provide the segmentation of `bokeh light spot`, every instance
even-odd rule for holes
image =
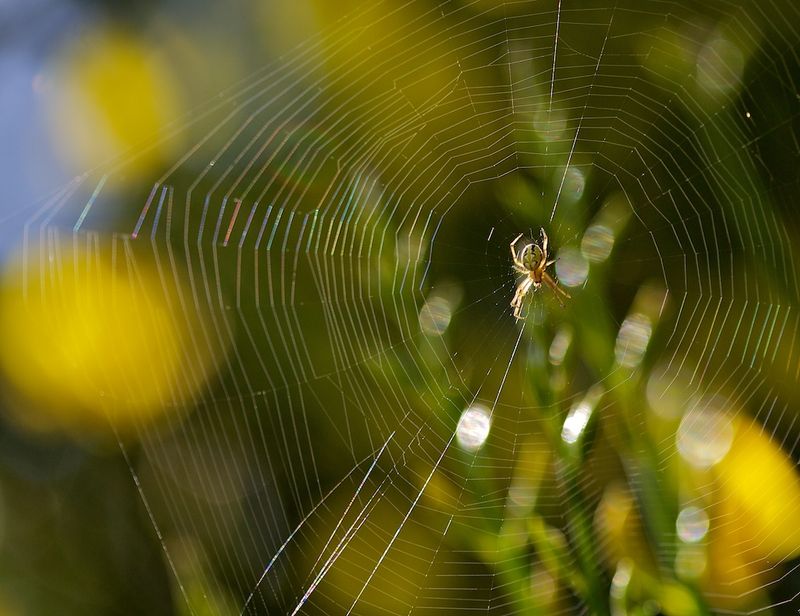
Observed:
[[[585,174],[581,169],[571,166],[564,171],[562,178],[563,183],[560,187],[560,199],[570,203],[574,203],[581,199],[584,193],[586,185],[586,179]]]
[[[465,410],[462,414],[458,423],[456,431],[456,436],[459,444],[465,451],[476,451],[482,447],[489,435],[491,424],[491,415],[488,409],[480,405],[473,405]]]
[[[549,353],[549,359],[552,365],[557,366],[561,365],[572,341],[573,336],[572,331],[566,328],[561,328],[556,334],[550,346]]]
[[[634,313],[626,318],[619,331],[615,348],[615,356],[619,365],[629,368],[636,367],[641,361],[647,348],[652,332],[651,320],[646,315],[639,313]]]
[[[577,287],[581,285],[585,282],[589,272],[589,268],[588,263],[581,253],[573,248],[567,247],[559,251],[556,267],[559,282],[568,287]]]
[[[707,469],[724,458],[730,449],[734,434],[734,429],[730,418],[713,402],[699,403],[684,415],[677,432],[677,447],[682,457],[693,466],[699,469]]]
[[[423,332],[429,335],[440,336],[447,330],[452,316],[452,309],[450,303],[445,297],[435,296],[428,299],[422,307],[419,314],[419,320],[420,326]]]
[[[701,577],[707,567],[707,558],[705,550],[702,546],[694,545],[681,545],[677,551],[675,561],[675,570],[679,578],[686,580],[696,580]]]
[[[564,441],[569,444],[575,443],[588,424],[592,409],[588,402],[581,402],[570,411],[563,424],[561,436]]]
[[[741,82],[744,68],[744,57],[741,50],[736,45],[726,38],[721,36],[715,36],[703,46],[698,54],[696,72],[698,85],[710,94],[726,94],[738,88]]]
[[[705,510],[694,506],[690,506],[681,510],[676,521],[676,530],[679,537],[684,543],[695,543],[703,539],[707,534],[709,527],[709,520]]]
[[[607,226],[600,224],[596,224],[589,227],[584,234],[581,243],[581,251],[584,257],[591,262],[598,263],[602,262],[609,257],[613,248],[615,238],[612,230]]]

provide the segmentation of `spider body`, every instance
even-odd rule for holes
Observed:
[[[523,302],[528,292],[532,289],[537,290],[544,282],[553,292],[562,308],[565,300],[571,297],[568,293],[559,287],[557,281],[545,270],[556,261],[548,259],[548,238],[543,228],[540,230],[542,243],[528,242],[519,251],[515,248],[524,234],[519,234],[510,244],[514,270],[525,277],[517,284],[516,290],[511,302],[514,317],[519,320],[523,318],[522,313]]]

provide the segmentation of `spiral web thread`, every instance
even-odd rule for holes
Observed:
[[[58,237],[95,249],[107,241],[119,268],[135,272],[143,258],[153,262],[176,315],[205,317],[183,351],[182,375],[199,393],[193,414],[168,433],[140,426],[141,453],[129,466],[184,596],[184,577],[202,577],[197,562],[182,570],[169,536],[203,537],[206,559],[224,572],[228,589],[209,577],[209,595],[231,593],[242,613],[357,613],[512,612],[520,608],[512,583],[478,557],[492,534],[519,515],[509,496],[523,441],[541,427],[541,410],[519,391],[536,325],[515,323],[507,304],[514,292],[507,241],[534,223],[514,212],[474,219],[477,241],[446,232],[456,218],[473,216],[474,193],[526,174],[548,178],[540,194],[546,224],[565,246],[579,243],[586,226],[565,203],[575,177],[592,179],[581,207],[598,210],[607,194],[618,193],[632,221],[612,257],[613,269],[642,268],[659,282],[673,311],[659,326],[668,381],[683,378],[699,400],[722,391],[741,408],[748,404],[773,441],[795,457],[799,433],[780,382],[797,383],[797,279],[785,212],[774,206],[797,188],[797,173],[761,157],[761,149],[780,143],[788,159],[796,159],[798,9],[774,4],[713,4],[701,17],[672,2],[585,8],[562,2],[552,5],[507,3],[498,10],[483,3],[367,6],[197,112],[175,131],[200,131],[204,136],[146,190],[114,235],[97,231],[114,199],[105,195],[128,161],[76,178],[26,219],[27,248],[57,255]],[[451,263],[473,271],[484,292],[464,299],[459,310],[479,355],[459,356],[447,335],[434,337],[420,330],[420,311]],[[466,453],[454,442],[460,411],[478,403],[490,411],[493,426],[485,449]],[[572,500],[565,494],[536,506],[567,523]],[[209,384],[195,367],[207,355],[215,358],[220,377]],[[764,86],[787,105],[782,111],[761,106],[758,92]],[[589,475],[577,474],[573,485],[590,496],[601,489]],[[331,476],[331,460],[350,459],[348,475]],[[721,55],[734,47],[743,67],[739,75]],[[772,601],[783,605],[796,597],[771,584]],[[625,246],[636,246],[650,257],[626,262]],[[648,58],[655,56],[677,69],[657,74]],[[673,562],[675,546],[660,546],[659,562]],[[595,382],[627,378],[619,365]],[[681,48],[700,57],[685,73]],[[436,495],[443,480],[452,488],[446,505]],[[782,578],[797,574],[791,563]]]

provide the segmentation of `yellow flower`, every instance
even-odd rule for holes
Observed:
[[[735,422],[735,435],[730,451],[715,467],[720,501],[731,514],[728,523],[740,529],[746,543],[737,549],[750,555],[751,559],[764,558],[774,562],[793,558],[800,555],[800,480],[793,463],[780,447],[760,425],[741,420]]]
[[[198,320],[177,315],[175,289],[164,287],[154,270],[141,263],[134,264],[119,256],[120,263],[113,267],[108,251],[88,251],[63,241],[39,259],[31,259],[23,271],[21,262],[14,262],[5,274],[0,296],[0,334],[4,342],[0,350],[0,366],[13,390],[16,404],[11,404],[16,419],[25,426],[40,431],[65,430],[78,433],[114,430],[119,433],[180,412],[207,376],[210,365],[209,352],[189,349],[189,328],[198,326]],[[41,254],[36,248],[29,255]]]
[[[708,570],[704,578],[704,587],[710,602],[718,608],[754,609],[767,605],[768,599],[759,589],[785,571],[774,565],[800,555],[800,481],[791,460],[759,424],[742,418],[733,418],[733,438],[729,450],[712,468],[714,479],[714,501],[710,511],[711,524],[707,549]]]
[[[76,171],[84,171],[118,158],[132,156],[123,178],[135,179],[164,161],[176,140],[159,141],[159,136],[178,115],[180,108],[175,76],[171,74],[165,61],[143,41],[117,30],[98,30],[85,37],[72,41],[58,54],[59,60],[53,68],[52,87],[45,90],[49,118],[57,148],[66,164]]]

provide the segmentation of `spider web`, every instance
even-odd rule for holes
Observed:
[[[204,317],[183,352],[182,373],[200,392],[189,416],[168,432],[141,425],[136,449],[119,442],[189,613],[198,613],[194,585],[201,579],[202,597],[230,596],[234,613],[511,613],[535,609],[555,585],[541,550],[530,548],[528,518],[533,508],[577,548],[567,553],[565,567],[601,557],[606,545],[580,545],[575,526],[581,500],[599,500],[608,478],[569,465],[551,478],[543,437],[554,409],[576,409],[585,396],[631,388],[653,370],[660,393],[679,390],[684,408],[705,408],[721,395],[735,408],[748,408],[772,441],[796,458],[797,304],[792,201],[797,189],[798,10],[789,3],[711,3],[698,9],[672,3],[556,3],[384,3],[359,9],[326,32],[196,111],[177,131],[203,136],[162,175],[134,196],[114,234],[101,231],[117,201],[107,196],[128,161],[77,178],[42,204],[26,223],[26,245],[50,251],[62,235],[90,248],[109,243],[119,268],[136,272],[142,261],[152,261],[178,318]],[[508,244],[520,231],[533,241],[545,227],[558,260],[555,271],[573,298],[562,312],[544,289],[528,295],[525,322],[514,321],[509,304],[516,285]],[[729,589],[733,614],[795,601],[796,564],[781,557],[758,561],[756,573],[781,572],[753,590]],[[617,339],[616,353],[585,357],[553,387],[542,365],[560,363],[556,342],[591,345],[593,330]],[[556,611],[588,610],[579,592],[564,587]],[[658,565],[671,569],[680,551],[677,541],[656,546]],[[654,479],[630,462],[628,481],[643,492]],[[674,438],[655,443],[665,469],[675,456]],[[208,383],[199,367],[206,355],[215,358],[218,377]],[[460,420],[465,409],[477,410],[472,425]],[[655,299],[641,308],[642,287]],[[598,413],[614,411],[605,396]],[[645,447],[633,439],[631,457]]]

